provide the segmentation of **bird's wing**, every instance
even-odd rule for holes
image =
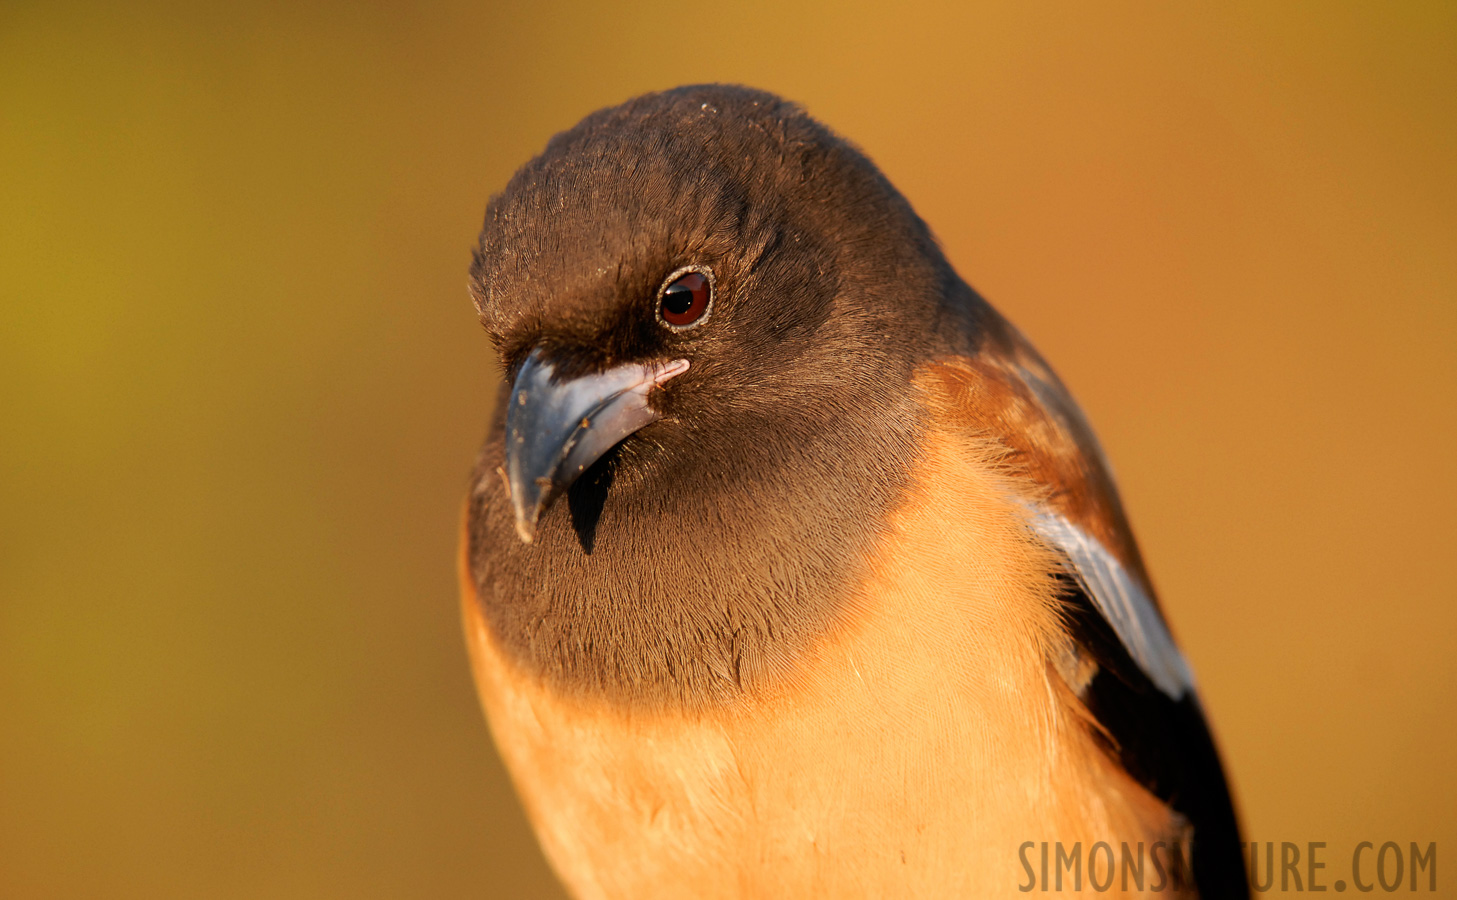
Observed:
[[[1097,440],[1068,392],[1027,341],[1008,324],[993,320],[975,357],[945,361],[946,378],[963,382],[959,389],[952,387],[963,417],[1006,450],[1008,467],[1035,484],[1030,521],[1039,537],[1058,551],[1066,566],[1066,573],[1100,613],[1144,676],[1171,699],[1178,700],[1193,690],[1192,674],[1153,600],[1153,592]]]
[[[1048,543],[1057,548],[1066,560],[1067,573],[1111,627],[1125,650],[1153,684],[1172,699],[1179,700],[1194,687],[1191,672],[1148,593],[1107,548],[1060,513],[1037,509],[1032,519],[1035,530]]]
[[[1194,873],[1203,897],[1248,896],[1238,829],[1219,757],[1198,702],[1192,673],[1163,619],[1103,455],[1083,415],[1063,385],[1027,341],[1008,324],[988,313],[977,352],[937,362],[940,391],[954,399],[958,415],[981,435],[1001,444],[1008,469],[1028,482],[1029,525],[1064,561],[1066,620],[1079,655],[1096,666],[1090,679],[1075,689],[1104,732],[1108,750],[1133,777],[1185,817],[1195,833]]]

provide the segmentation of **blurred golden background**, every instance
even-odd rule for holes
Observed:
[[[489,411],[496,369],[465,292],[467,259],[487,198],[558,129],[639,92],[699,81],[747,82],[791,97],[868,151],[929,221],[963,274],[1029,334],[1079,395],[1105,442],[1175,629],[1196,667],[1253,840],[1420,841],[1456,848],[1457,633],[1457,4],[1031,4],[582,4],[74,4],[9,0],[0,10],[0,897],[546,897],[558,895],[494,754],[468,678],[453,583],[458,501]]]

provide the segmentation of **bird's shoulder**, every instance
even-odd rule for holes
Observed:
[[[1241,896],[1246,891],[1237,824],[1221,763],[1195,690],[1193,676],[1164,619],[1104,455],[1082,411],[1064,385],[1021,334],[991,313],[985,336],[975,351],[940,357],[920,367],[916,377],[933,431],[960,435],[963,442],[981,447],[979,459],[1006,475],[1024,513],[1027,532],[1058,558],[1049,576],[1059,585],[1059,616],[1066,650],[1050,662],[1079,700],[1110,758],[1189,823],[1195,846],[1195,878],[1210,896]],[[942,477],[966,477],[953,471]]]

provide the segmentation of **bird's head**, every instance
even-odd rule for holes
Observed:
[[[916,422],[909,373],[933,347],[946,296],[965,290],[908,204],[862,154],[797,108],[769,94],[737,87],[697,86],[649,95],[594,114],[554,139],[491,200],[472,269],[472,294],[505,368],[504,427],[483,455],[480,508],[474,511],[482,581],[514,609],[587,611],[626,604],[633,618],[658,603],[692,619],[695,610],[754,616],[734,606],[750,593],[769,597],[795,617],[804,585],[840,582],[870,541],[873,524],[903,487]],[[693,627],[734,631],[722,614]]]

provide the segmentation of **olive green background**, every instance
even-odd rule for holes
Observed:
[[[1457,654],[1457,512],[1457,7],[1452,4],[921,4],[459,3],[78,5],[0,3],[0,897],[13,898],[547,897],[557,890],[530,837],[476,707],[459,632],[453,568],[459,498],[488,414],[496,369],[465,292],[467,257],[488,196],[556,130],[641,91],[698,81],[740,81],[784,93],[862,146],[928,219],[962,273],[1031,336],[1079,395],[1107,446],[1174,628],[1196,667],[1253,839],[1283,841],[1438,841],[1444,883],[1457,842]]]

